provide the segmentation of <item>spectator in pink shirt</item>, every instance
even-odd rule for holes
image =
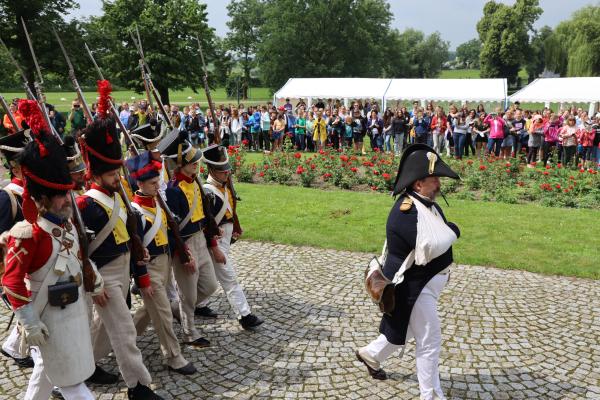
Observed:
[[[500,155],[501,145],[504,139],[504,130],[505,122],[501,114],[501,108],[497,107],[495,111],[489,114],[484,120],[484,124],[486,124],[490,127],[489,140],[488,138],[487,151],[489,155],[494,149],[494,154],[498,156]]]

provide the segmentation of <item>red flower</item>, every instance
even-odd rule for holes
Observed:
[[[263,170],[268,170],[269,169],[269,165],[268,164],[264,164],[263,168],[265,169]]]
[[[353,173],[357,173],[358,171],[359,170],[355,167],[352,167],[351,170]]]
[[[338,158],[344,162],[347,162],[349,158],[348,157],[347,155],[342,155]]]
[[[537,162],[532,162],[531,165],[535,167],[537,164]]]
[[[262,170],[259,174],[260,177],[264,177],[264,175],[265,175],[263,171]]]
[[[204,167],[200,167],[199,172],[203,174],[205,172],[205,168]]]
[[[543,171],[543,175],[547,176],[548,174],[549,176],[549,172],[547,171]]]
[[[483,171],[487,169],[488,168],[484,165],[480,165],[479,168],[480,171]]]
[[[508,161],[505,165],[506,167],[510,167],[511,165],[510,161],[509,163]]]
[[[379,188],[377,186],[371,186],[371,190],[375,191]]]
[[[324,155],[325,153],[325,151],[321,149],[319,150],[319,154]]]
[[[580,173],[584,173],[585,171],[582,167],[579,171]]]
[[[546,165],[545,168],[548,169],[546,170],[551,169],[550,165]]]
[[[332,174],[330,173],[326,173],[324,174],[323,175],[323,179],[326,180],[332,176]]]
[[[298,174],[302,174],[305,171],[303,167],[300,165],[299,165],[296,170],[297,175]]]
[[[510,173],[510,169],[505,169],[506,174],[507,173]]]
[[[570,176],[569,178],[570,180],[574,180],[576,178],[574,176]]]
[[[386,173],[383,173],[382,176],[386,181],[391,179],[391,178],[390,174]]]
[[[245,140],[242,140],[242,144],[245,146],[246,146],[250,143],[249,142],[247,139],[243,139]]]
[[[564,189],[564,193],[569,193],[569,189]]]
[[[556,184],[555,187],[557,189],[561,189],[561,185],[560,184]]]
[[[312,169],[313,171],[316,167],[316,165],[314,164],[310,164],[311,171]]]
[[[379,175],[379,171],[375,170],[373,170],[373,174],[375,175]]]
[[[522,187],[526,184],[522,181],[518,181],[517,184],[518,186]]]
[[[303,155],[299,152],[296,152],[294,155],[294,156],[296,159],[300,159],[302,156]]]
[[[558,169],[562,168],[562,164],[560,163],[558,163],[557,166],[557,168],[560,168]]]

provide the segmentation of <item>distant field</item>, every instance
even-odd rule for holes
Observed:
[[[179,91],[170,91],[170,102],[174,104],[185,105],[194,102],[199,102],[203,105],[207,105],[206,97],[203,90],[195,93],[190,89]],[[48,103],[55,105],[59,111],[64,112],[70,111],[70,102],[76,98],[75,92],[47,92],[46,96]],[[272,99],[272,94],[268,88],[251,88],[249,91],[249,100],[245,101],[239,100],[245,104],[262,103]],[[145,98],[145,93],[139,94],[132,91],[114,91],[113,96],[118,103],[125,101],[139,100]],[[227,98],[224,88],[218,88],[211,93],[214,102],[219,103],[236,103],[237,99]],[[11,99],[19,97],[24,97],[24,93],[20,92],[12,93],[2,93],[6,99]],[[90,103],[94,102],[96,98],[96,93],[85,93],[86,101]]]
[[[455,70],[442,70],[439,78],[446,79],[462,79],[460,78],[469,79],[475,79],[480,78],[480,69],[457,69]],[[526,83],[528,78],[528,75],[525,69],[521,69],[519,73],[519,77]]]

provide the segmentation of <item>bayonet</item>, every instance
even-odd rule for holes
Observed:
[[[9,106],[6,101],[4,97],[0,94],[0,103],[6,114],[8,116],[15,131],[17,131],[22,127],[19,127],[14,116],[10,110]]]

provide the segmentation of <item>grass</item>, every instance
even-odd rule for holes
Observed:
[[[439,78],[446,79],[476,79],[480,78],[480,69],[456,69],[454,70],[442,70],[440,74]],[[518,76],[526,83],[528,79],[528,75],[526,69],[520,69]]]
[[[206,96],[203,90],[199,90],[196,94],[190,89],[177,91],[170,91],[170,102],[173,104],[186,105],[194,102],[198,102],[202,105],[207,106]],[[59,111],[64,112],[69,112],[71,105],[71,101],[76,98],[75,92],[46,92],[47,102],[56,106]],[[249,98],[247,101],[239,100],[245,104],[265,103],[273,98],[269,88],[250,88],[249,93]],[[145,93],[138,94],[133,91],[115,91],[112,95],[118,104],[119,102],[145,99]],[[224,88],[218,88],[210,93],[215,103],[236,103],[237,99],[227,98]],[[20,92],[15,92],[11,93],[2,93],[6,99],[20,98],[24,98],[24,93]],[[90,104],[95,101],[97,93],[85,92],[86,101]]]
[[[600,246],[600,228],[593,222],[597,217],[597,211],[572,209],[548,208],[533,204],[517,205],[475,201],[459,200],[449,196],[450,207],[443,207],[448,218],[458,224],[463,234],[454,247],[455,261],[462,264],[492,266],[507,269],[519,269],[540,273],[600,279],[600,269],[597,258],[597,250]],[[335,190],[331,191],[274,185],[240,184],[236,187],[243,200],[239,204],[239,212],[246,239],[296,245],[305,245],[342,250],[366,252],[375,254],[380,252],[385,236],[385,225],[393,200],[384,194]]]

